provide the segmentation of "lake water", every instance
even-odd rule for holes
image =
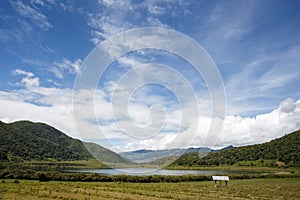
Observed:
[[[172,170],[164,169],[144,168],[118,168],[116,169],[94,169],[80,170],[76,170],[76,172],[94,173],[106,175],[118,175],[122,174],[131,175],[185,175],[189,174],[198,175],[213,175],[218,174],[222,175],[239,174],[257,174],[260,172],[250,171],[244,171],[224,170]]]

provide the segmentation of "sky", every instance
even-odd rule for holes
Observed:
[[[230,1],[138,0],[97,0],[84,1],[68,0],[64,1],[50,0],[13,1],[1,0],[0,5],[0,120],[7,123],[19,120],[28,120],[47,123],[73,137],[88,141],[92,141],[118,152],[142,149],[164,149],[206,146],[213,148],[219,148],[231,145],[238,146],[261,143],[280,137],[300,128],[300,1],[279,1],[272,0],[262,1],[234,1]],[[147,35],[149,27],[164,31],[184,35],[204,48],[198,51],[193,48],[188,48],[181,52],[191,58],[209,60],[215,69],[210,68],[207,72],[217,74],[222,82],[221,88],[225,95],[224,99],[217,99],[213,96],[217,90],[211,90],[211,83],[205,75],[205,69],[199,73],[193,64],[179,54],[168,51],[168,47],[178,43],[179,39],[170,37],[165,40],[156,35]],[[102,44],[110,44],[107,49],[101,49],[108,55],[119,55],[111,58],[112,62],[102,67],[100,60],[102,54],[91,64],[92,55]],[[130,36],[120,39],[120,34],[131,30],[146,30],[142,36]],[[224,116],[215,115],[214,110],[218,103],[225,105]],[[150,45],[163,47],[159,49],[152,48],[130,49],[134,45],[145,45],[148,41]],[[95,81],[92,88],[86,88],[79,84],[83,81]],[[118,54],[118,42],[128,49],[125,54]],[[102,75],[97,74],[100,69],[104,70]]]

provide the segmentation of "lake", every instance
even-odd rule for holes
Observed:
[[[261,172],[251,171],[244,171],[224,170],[172,170],[164,169],[144,168],[118,168],[114,169],[95,169],[79,170],[75,170],[76,172],[93,173],[101,174],[106,175],[118,175],[122,174],[131,175],[185,175],[189,174],[196,175],[213,175],[218,174],[222,175],[239,174],[258,174]]]

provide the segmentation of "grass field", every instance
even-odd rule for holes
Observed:
[[[134,199],[215,199],[300,199],[300,178],[283,178],[281,179],[261,179],[233,180],[229,182],[229,188],[214,188],[214,181],[194,182],[168,183],[134,183],[112,182],[108,183],[100,182],[58,182],[52,181],[48,182],[44,182],[25,180],[21,180],[17,181],[13,180],[0,180],[0,199],[63,199],[67,200],[76,199],[84,199],[88,200],[101,199],[121,199],[125,200]]]

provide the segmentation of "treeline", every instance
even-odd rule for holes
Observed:
[[[3,170],[13,170],[11,169],[18,170],[26,170],[43,171],[47,171],[45,172],[52,171],[62,171],[73,170],[97,168],[103,168],[101,169],[108,168],[108,167],[96,161],[87,161],[86,163],[82,162],[75,163],[73,162],[43,162],[45,161],[37,162],[6,162],[2,161],[1,163],[0,161],[0,171]]]
[[[300,167],[300,130],[297,131],[266,143],[235,148],[227,150],[223,150],[218,152],[212,152],[200,159],[198,152],[193,152],[185,154],[180,157],[171,166],[209,166],[232,165],[240,166],[277,167]]]
[[[211,176],[197,175],[184,175],[180,176],[162,175],[144,175],[140,176],[124,175],[115,175],[109,176],[98,174],[92,173],[94,174],[82,173],[74,173],[48,172],[28,170],[2,170],[0,173],[0,179],[21,179],[28,180],[51,181],[72,181],[95,182],[135,182],[139,183],[162,182],[173,182],[196,181],[204,181],[211,180]]]
[[[167,175],[145,175],[141,176],[123,175],[115,175],[109,176],[98,174],[74,173],[47,172],[36,171],[30,170],[4,170],[0,172],[0,179],[5,179],[28,180],[51,181],[63,181],[86,182],[121,182],[144,183],[172,182],[180,182],[203,181],[210,181],[212,180],[211,176],[205,175],[183,175],[179,176]],[[300,178],[300,174],[296,173],[286,174],[277,174],[271,173],[269,174],[250,174],[230,175],[230,179],[239,179],[262,178]]]

